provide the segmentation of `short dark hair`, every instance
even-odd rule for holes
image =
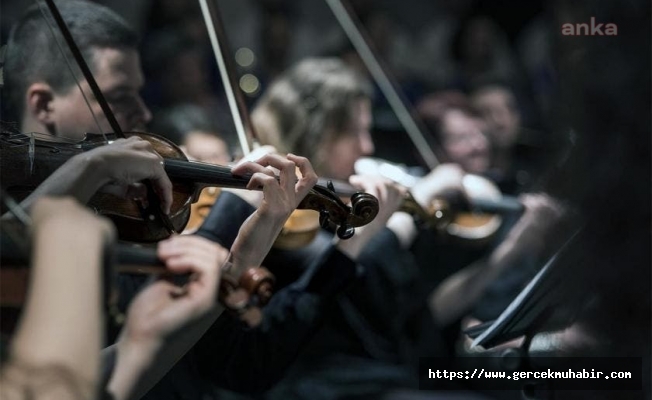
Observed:
[[[213,134],[217,137],[224,131],[220,127],[218,122],[214,119],[202,108],[194,104],[186,103],[176,105],[155,114],[152,124],[152,132],[162,135],[166,137],[178,145],[184,145],[189,133],[193,131],[201,131]]]
[[[76,76],[69,74],[66,59],[73,59],[49,12],[46,12],[65,54],[60,51],[57,41],[45,21],[38,5],[34,5],[27,10],[11,30],[8,43],[4,68],[5,86],[4,91],[9,110],[13,116],[20,120],[24,112],[23,105],[25,92],[31,83],[41,81],[46,82],[56,91],[64,93],[72,87],[81,74],[79,68],[74,68]],[[108,8],[88,1],[71,0],[59,3],[58,8],[71,33],[90,68],[94,69],[93,51],[97,48],[137,48],[139,39],[138,35],[127,23],[124,19]]]

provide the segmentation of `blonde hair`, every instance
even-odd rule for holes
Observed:
[[[280,152],[291,152],[310,158],[317,170],[321,169],[317,153],[324,143],[332,142],[345,132],[352,119],[351,106],[356,100],[372,98],[373,89],[367,80],[338,58],[314,58],[302,61],[275,80],[260,100],[252,114],[252,121],[262,143],[275,146]]]

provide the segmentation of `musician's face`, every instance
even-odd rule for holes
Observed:
[[[500,88],[496,88],[482,91],[472,97],[472,103],[474,107],[479,113],[487,125],[487,133],[491,140],[494,147],[500,149],[510,149],[516,142],[519,131],[520,121],[520,116],[518,110],[516,109],[514,96],[507,90]]]
[[[326,176],[340,180],[347,180],[354,172],[354,165],[357,160],[362,157],[372,155],[375,149],[370,130],[372,122],[371,103],[367,98],[354,101],[351,105],[351,120],[346,131],[342,133],[331,143],[324,146],[320,149],[321,153],[321,158],[326,160],[324,164],[329,171],[324,171]]]
[[[186,136],[183,144],[183,148],[186,154],[190,159],[203,162],[221,165],[225,165],[229,163],[231,159],[226,142],[215,135],[208,132],[200,131],[191,131]]]
[[[450,161],[460,165],[466,172],[479,174],[485,172],[490,167],[490,150],[489,143],[482,131],[482,122],[458,110],[449,110],[444,115],[442,119],[442,144],[446,153]]]
[[[93,75],[114,114],[119,125],[123,131],[144,130],[146,125],[151,119],[151,114],[139,94],[144,82],[139,56],[135,49],[99,48],[94,51],[93,67]],[[62,95],[55,94],[53,101],[56,135],[81,139],[86,132],[105,133],[114,131],[111,127],[99,104],[91,92],[87,82],[83,79],[80,85],[89,101],[93,114],[91,113],[79,89],[75,86]],[[93,118],[94,113],[97,121]]]

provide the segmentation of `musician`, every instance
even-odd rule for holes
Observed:
[[[228,165],[232,159],[223,131],[219,128],[218,123],[212,119],[204,109],[196,105],[187,103],[178,105],[161,111],[156,114],[152,122],[153,131],[162,133],[180,147],[191,160],[221,165]]]
[[[543,138],[536,137],[536,133],[523,127],[519,104],[513,92],[508,86],[500,84],[485,84],[476,88],[469,96],[471,107],[484,122],[484,130],[491,145],[492,161],[488,175],[497,183],[503,193],[521,193],[529,189],[537,180],[542,171]]]
[[[447,309],[449,299],[464,295],[464,291],[446,284],[441,307],[449,318],[433,319],[425,300],[432,285],[417,267],[416,260],[425,256],[412,246],[423,235],[408,215],[399,211],[393,214],[384,230],[378,233],[365,249],[358,260],[365,270],[355,285],[339,298],[325,326],[306,349],[288,377],[270,392],[270,398],[283,398],[289,394],[309,398],[319,391],[325,398],[371,395],[391,388],[415,386],[416,375],[412,364],[420,357],[430,354],[440,356],[448,354],[436,325],[445,326],[469,310],[469,303]],[[317,171],[346,180],[352,172],[356,159],[373,151],[373,143],[369,134],[371,119],[369,104],[369,91],[365,90],[365,81],[338,59],[310,59],[299,63],[275,81],[261,99],[252,116],[260,134],[262,143],[274,145],[283,151],[306,149],[315,161]],[[427,204],[436,195],[452,189],[460,190],[463,168],[475,172],[485,171],[490,165],[489,143],[481,130],[482,122],[465,110],[446,110],[443,125],[449,138],[445,147],[459,165],[445,165],[438,167],[412,189],[413,195],[422,204]],[[513,239],[496,251],[496,259],[509,254],[510,263],[502,259],[491,266],[493,272],[481,284],[488,282],[528,248],[534,250],[530,239],[542,230],[532,230],[532,235],[512,234]],[[519,229],[530,229],[550,207],[544,201],[533,199],[529,217],[520,222]],[[441,259],[434,257],[427,261],[428,269],[438,269]],[[468,300],[472,304],[482,294],[484,286],[479,287]],[[427,235],[432,248],[434,241],[433,235]],[[420,341],[427,336],[429,344]]]
[[[17,330],[11,341],[8,357],[0,373],[4,396],[9,399],[40,398],[47,396],[72,399],[94,399],[101,387],[100,352],[104,336],[103,289],[111,287],[111,282],[103,282],[108,275],[101,267],[112,269],[112,265],[103,265],[104,252],[116,243],[114,228],[106,219],[94,215],[73,199],[43,197],[35,202],[31,211],[32,233],[32,261],[28,296]],[[142,291],[128,310],[126,328],[118,345],[118,366],[109,386],[115,399],[124,399],[157,375],[148,372],[156,356],[157,366],[166,370],[175,360],[159,350],[162,345],[175,342],[172,336],[209,311],[220,313],[223,309],[215,303],[221,270],[215,267],[220,255],[208,240],[200,245],[183,237],[173,237],[158,247],[159,256],[171,273],[192,273],[193,281],[182,290],[165,279],[158,279]],[[183,249],[193,243],[192,257]]]
[[[37,6],[30,8],[12,30],[8,41],[4,71],[6,85],[3,91],[9,111],[9,118],[20,122],[20,132],[35,132],[50,135],[52,140],[67,141],[82,141],[87,132],[103,133],[112,131],[105,116],[101,111],[97,100],[92,96],[87,82],[81,78],[81,71],[74,69],[74,76],[69,72],[66,60],[72,59],[68,50],[63,54]],[[120,127],[125,131],[142,130],[152,117],[138,93],[143,84],[137,49],[137,35],[126,23],[107,8],[91,6],[84,2],[67,2],[61,5],[61,11],[70,25],[75,38],[80,39],[78,44],[111,108]],[[172,200],[172,185],[163,168],[162,159],[149,144],[139,138],[130,138],[86,152],[73,158],[35,191],[22,205],[28,207],[34,199],[44,194],[56,195],[69,194],[85,204],[98,189],[129,198],[145,197],[144,187],[136,182],[149,179],[160,198],[163,211],[168,213]],[[88,106],[82,93],[77,87],[77,80],[88,101]]]
[[[39,199],[34,206],[32,216],[36,238],[32,290],[23,321],[12,345],[11,360],[2,371],[1,379],[9,385],[11,395],[21,398],[47,390],[48,394],[63,392],[66,398],[91,398],[95,393],[100,375],[98,358],[103,328],[100,303],[102,253],[112,242],[114,228],[103,219],[94,216],[70,199],[55,200]],[[140,292],[129,306],[127,322],[119,340],[109,351],[116,363],[107,388],[115,399],[139,398],[170,369],[224,309],[216,304],[220,275],[225,256],[215,243],[201,237],[177,236],[158,243],[158,256],[172,273],[192,273],[192,279],[181,289],[166,279],[159,279]],[[252,176],[251,185],[263,186],[266,196],[259,207],[243,226],[233,245],[231,272],[236,276],[249,265],[258,265],[271,246],[276,235],[287,217],[314,184],[316,177],[306,159],[292,156],[304,175],[295,186],[294,163],[285,161],[279,156],[269,155],[264,162],[279,169],[292,184],[282,186],[260,165],[246,168],[259,171]],[[63,288],[71,284],[77,286],[77,297],[64,296]],[[50,342],[53,337],[60,345]]]
[[[443,91],[428,95],[421,99],[417,106],[418,113],[430,129],[440,147],[442,155],[447,161],[459,165],[466,173],[481,174],[486,174],[491,166],[492,160],[492,148],[491,143],[485,132],[488,125],[470,108],[468,98],[463,93],[456,91]]]
[[[421,289],[413,254],[409,250],[418,230],[411,215],[398,211],[398,204],[387,223],[362,251],[358,259],[362,272],[355,284],[337,299],[337,305],[330,310],[326,324],[303,352],[287,378],[269,393],[270,398],[286,398],[291,395],[302,398],[314,397],[318,392],[324,398],[335,398],[347,395],[370,395],[387,388],[415,386],[416,376],[413,363],[421,350],[421,332],[430,332],[429,344],[436,348],[439,343]],[[356,159],[373,153],[374,147],[370,132],[371,124],[371,91],[368,82],[340,60],[330,58],[304,60],[287,71],[274,81],[255,108],[252,117],[262,143],[274,145],[281,152],[307,152],[321,175],[355,183],[372,179],[368,177],[351,177]],[[426,204],[440,190],[458,187],[460,177],[453,179],[458,168],[448,165],[449,173],[442,174],[443,169],[434,172],[413,193]],[[393,184],[385,182],[385,190],[395,190]],[[446,349],[438,348],[440,356]]]
[[[367,229],[365,234],[358,234],[348,241],[327,246],[319,252],[300,281],[275,296],[262,323],[276,334],[248,334],[239,320],[231,318],[219,318],[225,323],[205,341],[210,345],[217,341],[224,345],[226,362],[206,367],[213,380],[245,390],[255,390],[278,378],[299,347],[313,332],[323,310],[332,296],[346,286],[355,271],[353,260],[373,235],[374,229]],[[56,47],[37,9],[30,9],[13,30],[5,68],[8,96],[17,107],[16,117],[27,131],[35,130],[49,134],[53,140],[82,139],[84,133],[98,129],[108,130],[105,117],[98,115],[99,129],[92,118],[81,115],[86,106],[73,81],[58,77],[67,68],[59,54],[47,62],[39,58],[33,66],[25,63],[27,48],[31,54],[49,54]],[[123,130],[140,129],[149,121],[151,115],[137,92],[142,83],[135,37],[124,21],[107,9],[92,3],[69,1],[61,5],[60,11],[72,31],[72,36],[81,40],[80,47],[91,63],[91,67],[102,91],[108,93],[109,101]],[[28,203],[45,194],[71,194],[84,203],[99,187],[106,189],[107,183],[116,183],[123,195],[137,197],[139,187],[133,183],[143,179],[153,180],[165,211],[169,210],[171,185],[162,168],[161,158],[141,139],[116,140],[118,141],[72,159],[52,176],[28,199]],[[238,233],[244,220],[259,221],[254,236],[264,243],[281,229],[275,224],[260,218],[258,210],[269,210],[269,193],[259,193],[251,204],[232,194],[224,196],[214,209],[207,227],[186,240],[203,240],[202,236],[210,238],[222,256],[235,244]],[[286,171],[294,170],[294,164],[310,167],[302,157],[282,157],[270,155],[263,158],[261,162]],[[180,396],[187,390],[197,390],[201,396],[203,388],[190,382],[173,390],[163,385],[151,395],[156,398]],[[231,355],[240,351],[258,352],[261,358],[273,361],[265,364],[238,363]],[[269,179],[270,170],[248,162],[233,172],[262,174],[261,178]],[[141,285],[136,281],[122,277],[119,284],[128,298]],[[258,265],[258,247],[255,252],[240,251],[252,265]],[[254,386],[241,372],[259,371],[261,377]],[[287,193],[276,200],[296,207],[295,196]],[[315,175],[305,170],[299,186],[308,186]],[[381,196],[381,200],[397,203],[397,191],[390,195]],[[213,353],[199,349],[195,353],[210,357]],[[381,214],[376,226],[381,227],[386,223]],[[205,328],[216,319],[214,314],[207,319]],[[181,374],[195,375],[181,365]],[[90,98],[91,108],[97,109],[97,100]],[[173,377],[165,381],[174,387],[176,383]],[[284,348],[286,353],[276,354],[277,348]],[[236,202],[236,207],[219,206]],[[279,357],[265,356],[264,352],[270,352]],[[266,345],[256,347],[251,341]],[[374,191],[374,184],[368,184],[369,189]],[[283,216],[277,212],[271,212],[276,217]],[[197,337],[184,343],[194,343]]]
[[[468,97],[460,92],[437,92],[424,97],[417,106],[420,115],[435,136],[444,156],[448,161],[459,164],[466,172],[485,176],[497,185],[504,194],[516,195],[531,189],[537,178],[541,175],[545,165],[540,138],[532,137],[521,125],[521,117],[515,97],[507,87],[497,84],[478,86]]]

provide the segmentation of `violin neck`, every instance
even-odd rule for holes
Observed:
[[[246,188],[251,176],[247,175],[239,176],[233,175],[229,167],[198,162],[192,162],[181,160],[165,159],[165,169],[167,173],[172,180],[180,180],[194,183],[203,186],[217,186],[225,188]]]
[[[328,188],[330,182],[333,186],[335,194],[341,197],[349,197],[356,193],[360,191],[353,186],[346,182],[337,180],[332,180],[325,178],[319,178],[317,185]]]
[[[524,206],[518,199],[512,196],[503,196],[499,199],[470,199],[470,209],[488,213],[493,213],[501,215],[512,214],[519,214],[524,212]]]

